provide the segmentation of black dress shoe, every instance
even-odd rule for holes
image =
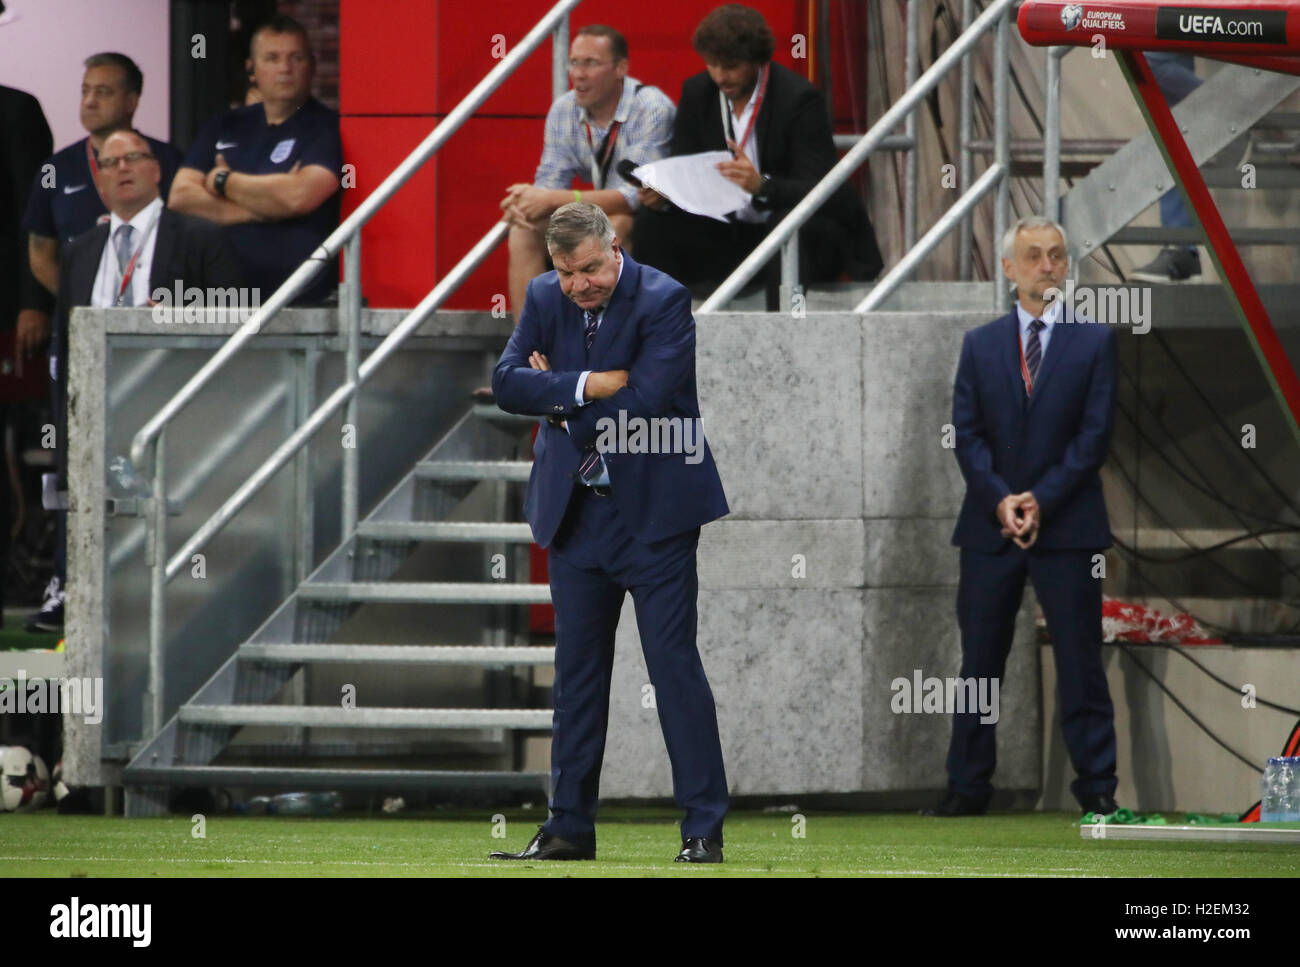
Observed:
[[[1080,803],[1083,814],[1092,813],[1104,815],[1111,815],[1119,808],[1113,796],[1106,794],[1099,794],[1083,798]]]
[[[706,838],[688,838],[683,841],[682,849],[675,858],[675,862],[710,863],[723,863],[722,845],[716,841]]]
[[[935,806],[921,811],[921,815],[927,816],[946,817],[974,816],[983,815],[987,808],[987,801],[976,799],[954,792],[950,792]]]
[[[489,858],[500,860],[595,860],[595,846],[583,846],[550,834],[539,827],[539,831],[525,849],[517,853],[513,853],[498,851],[490,853]]]

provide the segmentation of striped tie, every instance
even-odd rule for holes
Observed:
[[[577,474],[583,484],[590,486],[595,486],[595,482],[603,473],[603,464],[599,453],[594,447],[586,452],[577,470]],[[585,342],[586,348],[589,354],[596,336],[601,308],[594,312],[584,309],[585,329]]]
[[[1025,361],[1031,387],[1038,382],[1038,374],[1042,358],[1042,352],[1039,334],[1045,327],[1045,323],[1040,319],[1034,319],[1030,324],[1030,335],[1025,351]]]
[[[132,256],[132,236],[135,229],[128,223],[123,223],[116,231],[114,240],[117,260],[120,274],[124,276]],[[130,306],[134,304],[130,285],[122,292],[115,305],[120,306]]]

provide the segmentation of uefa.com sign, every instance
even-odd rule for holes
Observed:
[[[1187,45],[1246,44],[1286,48],[1288,9],[1259,9],[1196,5],[1158,5],[1143,3],[1067,3],[1063,4],[1041,3],[1030,0],[1021,8],[1020,21],[1024,38],[1034,45],[1087,42],[1096,33],[1126,40],[1125,46],[1140,48],[1145,40],[1180,42]]]

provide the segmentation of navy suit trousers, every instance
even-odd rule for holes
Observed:
[[[714,701],[696,646],[698,528],[650,545],[635,540],[621,523],[613,500],[578,486],[549,553],[549,574],[556,619],[556,649],[552,751],[552,796],[545,831],[577,843],[594,843],[599,780],[605,746],[616,630],[625,593],[632,594],[644,656],[671,765],[675,801],[686,812],[681,827],[682,838],[705,837],[721,842],[728,797]],[[641,704],[641,691],[618,699]]]
[[[1101,581],[1091,576],[1094,550],[1024,550],[1009,542],[998,553],[962,548],[957,608],[963,651],[962,678],[1003,678],[1026,578],[1032,580],[1050,632],[1056,660],[1058,702],[1064,739],[1077,777],[1070,787],[1076,798],[1115,793],[1117,748],[1112,705],[1101,659]],[[991,780],[996,764],[995,723],[981,724],[979,712],[956,714],[947,763],[950,790],[985,802],[992,794]]]

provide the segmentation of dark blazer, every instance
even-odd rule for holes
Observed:
[[[52,136],[39,102],[31,94],[4,86],[0,86],[0,155],[0,329],[11,327],[19,310],[31,308],[49,311],[53,298],[36,280],[30,270],[27,233],[21,228],[30,189],[41,162],[52,153]]]
[[[608,418],[617,425],[620,420],[664,418],[699,420],[695,372],[695,325],[688,291],[668,275],[636,262],[623,252],[624,266],[589,355],[585,348],[583,312],[562,292],[555,270],[531,280],[520,319],[494,373],[493,387],[498,405],[507,412],[567,419],[569,430],[542,422],[534,446],[534,459],[524,510],[538,545],[548,546],[560,525],[576,483],[574,473],[588,447],[595,446]],[[629,533],[646,544],[681,534],[730,512],[711,453],[704,442],[700,462],[688,463],[683,453],[604,453],[615,505]],[[581,371],[629,370],[628,384],[611,398],[578,405],[574,398]],[[547,372],[530,369],[527,358],[536,349],[546,355],[552,368]]]
[[[772,62],[768,86],[755,123],[760,170],[772,178],[767,207],[773,210],[776,221],[794,207],[839,160],[832,137],[825,98],[817,88],[793,71]],[[705,71],[683,82],[670,150],[672,156],[727,149],[719,98],[719,90]],[[874,279],[884,264],[862,201],[850,182],[842,186],[820,210],[843,230],[848,274],[855,279]]]
[[[1109,448],[1117,388],[1117,339],[1113,327],[1076,320],[1067,311],[1053,329],[1032,396],[1027,401],[1020,369],[1019,322],[1015,311],[965,334],[954,388],[953,407],[957,458],[968,488],[951,542],[964,548],[995,551],[1005,545],[995,507],[1007,495],[1032,490],[1042,510],[1037,548],[1102,549],[1112,544],[1099,473]]]
[[[150,292],[160,287],[172,290],[178,280],[184,287],[213,288],[241,287],[242,282],[235,256],[224,234],[216,223],[163,208],[160,216],[150,274]],[[98,225],[74,239],[61,254],[54,351],[57,355],[67,343],[67,326],[72,307],[90,305],[96,276],[103,251],[109,240],[109,223]],[[60,365],[61,374],[67,369]]]

